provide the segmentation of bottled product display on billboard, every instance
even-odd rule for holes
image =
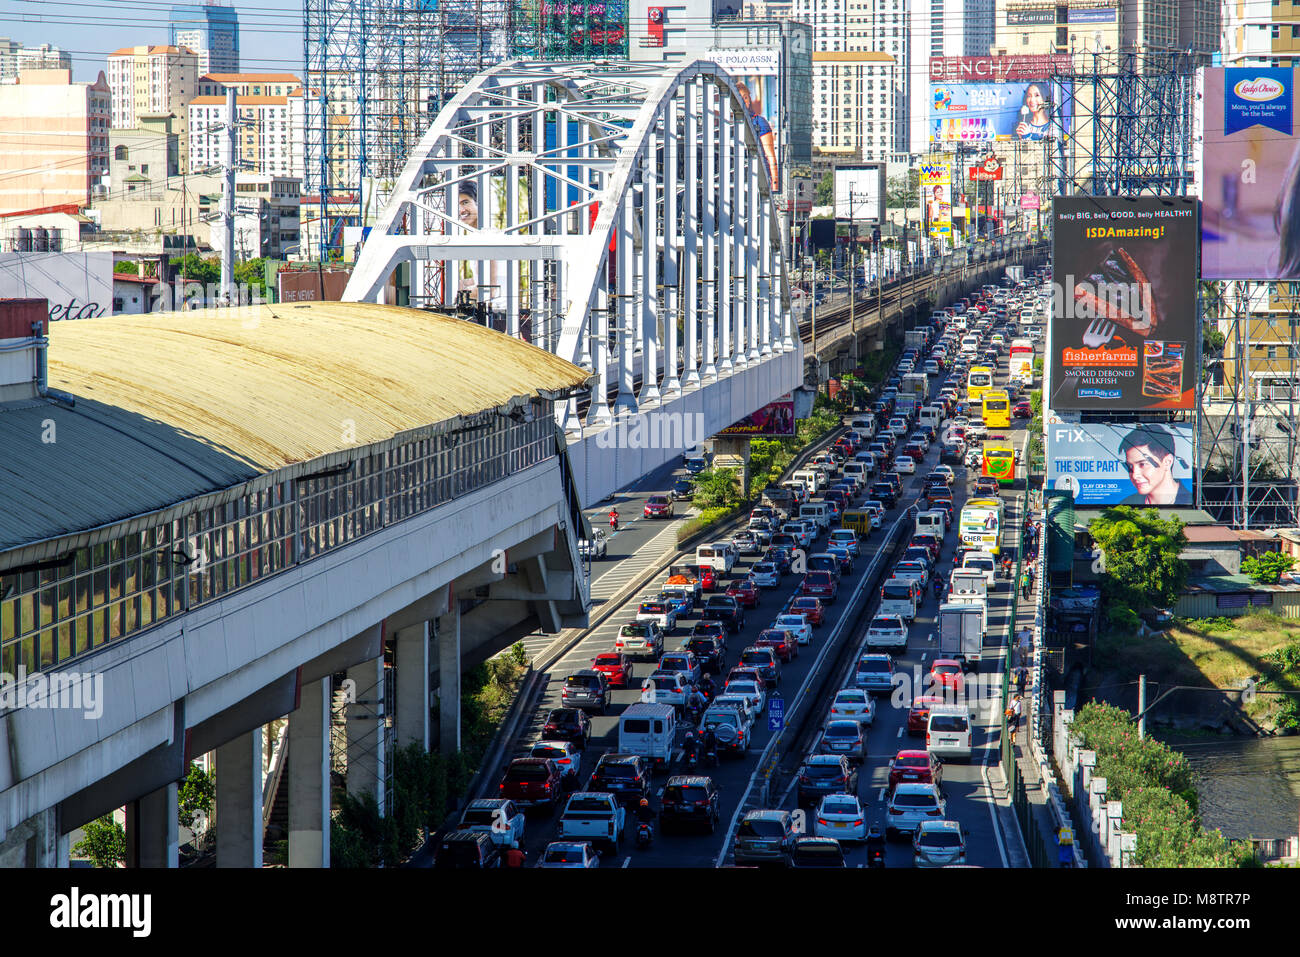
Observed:
[[[1071,111],[1069,98],[1062,95],[1062,86],[1044,79],[1009,83],[931,83],[930,136],[931,142],[1037,140],[1056,138],[1071,131]]]
[[[1197,328],[1196,303],[1198,218],[1196,200],[1183,197],[1072,197],[1054,199],[1053,309],[1049,345],[1050,395],[1047,406],[1057,410],[1120,410],[1191,409],[1195,400]]]
[[[1296,90],[1300,77],[1294,68],[1205,68],[1199,76],[1202,94],[1198,99],[1202,131],[1197,189],[1202,199],[1202,277],[1207,280],[1246,279],[1300,279],[1300,137],[1296,128]]]
[[[1192,423],[1148,424],[1051,424],[1047,425],[1046,488],[1072,492],[1076,505],[1191,506],[1193,502],[1193,427]]]

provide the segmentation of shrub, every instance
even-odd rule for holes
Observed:
[[[1241,569],[1243,573],[1249,575],[1255,583],[1268,584],[1276,584],[1284,572],[1290,571],[1294,564],[1294,558],[1279,552],[1267,552],[1258,557],[1248,556],[1241,561]]]
[[[126,854],[126,836],[124,827],[116,821],[111,813],[85,824],[83,828],[84,838],[75,845],[72,850],[75,855],[89,859],[93,866],[101,868],[114,868],[125,864]]]

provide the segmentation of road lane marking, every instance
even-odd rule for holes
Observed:
[[[904,728],[900,726],[897,730],[896,738],[901,738],[903,733]]]
[[[624,860],[621,866],[623,868],[628,868],[631,860],[631,856],[627,856]]]
[[[883,803],[886,794],[887,788],[886,786],[882,786],[878,792],[877,801]]]

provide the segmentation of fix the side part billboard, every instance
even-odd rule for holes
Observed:
[[[1199,333],[1196,317],[1198,221],[1196,200],[1183,197],[1146,197],[1134,198],[1081,196],[1054,199],[1053,312],[1049,339],[1050,395],[1047,404],[1051,409],[1132,411],[1194,407]]]
[[[1296,128],[1296,94],[1300,73],[1292,68],[1206,68],[1201,78],[1200,118],[1202,131],[1199,191],[1202,198],[1202,277],[1207,280],[1246,279],[1292,279],[1300,277],[1300,137]]]
[[[1076,505],[1192,506],[1193,501],[1193,426],[1189,423],[1156,424],[1140,423],[1121,424],[1047,424],[1046,482],[1049,489],[1072,491]]]

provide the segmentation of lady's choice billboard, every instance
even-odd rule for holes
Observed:
[[[1196,265],[1198,228],[1196,200],[1180,197],[1071,197],[1054,199],[1053,311],[1049,339],[1050,388],[1049,409],[1123,411],[1193,408],[1194,404],[1199,332],[1196,319]]]

